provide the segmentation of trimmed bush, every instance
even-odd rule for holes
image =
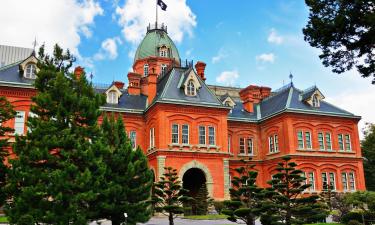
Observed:
[[[353,220],[360,222],[362,221],[362,214],[358,212],[350,212],[342,216],[341,221],[342,223],[347,224],[350,222],[348,221],[355,221]]]
[[[224,206],[224,202],[222,201],[214,201],[213,203],[216,211],[217,211],[218,214],[221,214],[222,209],[223,211]]]

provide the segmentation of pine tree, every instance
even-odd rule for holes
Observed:
[[[155,192],[153,197],[153,201],[155,204],[155,211],[165,213],[168,217],[169,221],[169,225],[174,225],[174,217],[178,214],[182,214],[184,211],[183,204],[188,202],[192,200],[192,198],[187,196],[188,190],[182,188],[181,183],[177,175],[177,170],[170,167],[165,167],[165,172],[162,176],[160,181],[154,184],[155,188]]]
[[[6,133],[11,132],[14,130],[10,128],[5,126],[5,122],[11,119],[15,116],[15,111],[14,111],[12,106],[6,98],[2,96],[0,96],[0,206],[2,206],[7,197],[6,196],[4,188],[6,184],[6,180],[8,169],[7,165],[5,165],[5,161],[9,154],[9,149],[6,148],[9,147],[9,143],[7,138],[5,138]]]
[[[240,175],[233,178],[232,183],[232,187],[230,190],[231,201],[224,201],[225,208],[221,213],[228,215],[228,220],[235,222],[242,220],[245,224],[250,225],[254,225],[256,220],[260,215],[262,211],[262,202],[263,196],[261,193],[263,189],[256,185],[256,180],[258,173],[254,170],[254,166],[247,166],[246,168],[242,167],[236,168],[236,172]]]
[[[113,114],[109,120],[105,115],[101,126],[102,132],[102,138],[98,140],[102,149],[103,160],[106,165],[106,171],[104,179],[99,183],[95,189],[98,193],[98,197],[94,202],[90,203],[95,213],[92,219],[100,219],[105,218],[111,220],[113,225],[118,225],[125,221],[124,213],[128,214],[127,224],[135,224],[138,222],[145,222],[149,220],[151,213],[150,202],[152,182],[152,173],[148,166],[148,160],[140,148],[133,150],[129,139],[126,134],[122,118],[118,117],[116,121]]]
[[[208,190],[206,185],[204,182],[201,187],[200,187],[196,196],[194,199],[193,209],[193,213],[194,213],[197,215],[206,215],[208,212],[208,208],[211,203],[212,205],[212,201],[213,201],[209,196]]]
[[[87,225],[89,202],[96,198],[95,192],[91,189],[104,175],[104,166],[100,158],[96,158],[91,143],[99,134],[97,120],[100,115],[99,107],[104,103],[104,97],[96,93],[83,74],[79,77],[69,72],[75,58],[70,55],[69,51],[65,52],[56,44],[52,56],[46,55],[42,46],[39,51],[38,73],[34,84],[38,94],[32,98],[33,102],[31,110],[36,116],[29,119],[27,124],[30,130],[25,137],[17,137],[14,147],[14,152],[17,157],[11,161],[11,169],[9,173],[9,184],[6,188],[12,196],[12,202],[6,205],[6,212],[11,224],[17,224],[22,215],[27,215],[30,221],[37,223]]]
[[[302,174],[301,170],[296,169],[297,164],[294,162],[290,162],[291,158],[288,156],[282,157],[282,162],[278,163],[277,172],[269,182],[272,187],[267,190],[266,196],[268,197],[268,201],[265,201],[264,206],[267,210],[266,216],[268,217],[272,224],[286,224],[284,225],[298,224],[315,222],[326,218],[326,214],[323,205],[318,202],[318,195],[311,195],[307,196],[303,195],[304,191],[312,185],[304,183],[306,179]]]

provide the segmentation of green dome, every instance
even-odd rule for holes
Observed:
[[[144,38],[138,47],[135,56],[134,60],[144,59],[144,58],[152,56],[158,56],[158,48],[165,46],[169,49],[168,58],[173,58],[178,62],[180,62],[180,57],[177,49],[175,45],[164,29],[148,29],[146,36]]]

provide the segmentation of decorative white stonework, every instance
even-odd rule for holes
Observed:
[[[208,168],[203,164],[198,161],[194,160],[191,161],[182,166],[179,172],[179,179],[183,182],[182,180],[184,173],[190,169],[195,168],[202,170],[205,176],[206,180],[206,184],[209,194],[210,197],[213,197],[213,179],[211,174]]]
[[[230,182],[229,167],[229,160],[228,158],[224,158],[223,161],[224,177],[224,198],[226,199],[230,199],[230,194],[229,190],[230,186]]]
[[[164,170],[166,158],[166,156],[157,156],[157,168],[158,170],[157,181],[160,181],[160,179],[163,175],[165,170]]]

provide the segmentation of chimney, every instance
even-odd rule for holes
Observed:
[[[198,61],[195,66],[197,73],[201,78],[204,82],[206,80],[204,72],[205,72],[206,63],[202,62],[203,61]]]
[[[128,94],[133,95],[140,95],[141,91],[140,82],[142,75],[136,73],[130,72],[128,74],[129,87],[128,85]]]
[[[262,100],[270,96],[271,92],[271,88],[267,87],[261,87],[260,90],[262,98]]]
[[[253,85],[249,85],[249,86],[243,89],[239,92],[240,97],[243,102],[244,109],[249,112],[254,112],[254,104],[260,103],[264,98],[269,97],[271,92],[271,88],[267,87],[261,87]]]
[[[80,78],[84,73],[84,68],[83,68],[79,66],[74,69],[74,74],[77,80],[81,79]]]
[[[148,90],[148,104],[152,104],[151,103],[155,97],[157,92],[157,75],[156,70],[154,67],[150,69],[149,74],[147,78]]]
[[[114,81],[113,84],[119,89],[123,89],[124,85],[124,83],[120,81]]]

